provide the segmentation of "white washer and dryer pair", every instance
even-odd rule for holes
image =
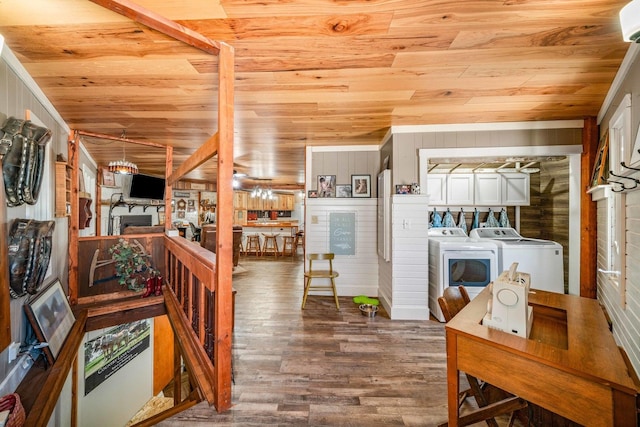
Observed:
[[[498,256],[498,246],[492,241],[469,238],[463,229],[452,227],[441,227],[439,228],[430,228],[428,232],[429,246],[429,308],[432,315],[442,322],[446,321],[438,304],[438,298],[443,295],[444,289],[449,286],[464,285],[472,299],[476,296],[492,281],[499,275]]]
[[[531,289],[538,289],[560,293],[564,293],[563,247],[559,243],[548,240],[526,238],[520,235],[515,229],[506,227],[487,227],[470,230],[469,237],[483,241],[489,241],[498,245],[499,253],[499,269],[500,273],[509,269],[514,262],[518,263],[517,271],[529,273],[531,281],[530,285]]]

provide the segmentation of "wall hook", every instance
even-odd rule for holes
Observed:
[[[631,170],[636,171],[640,171],[640,169],[628,166],[626,164],[623,160],[621,163],[620,161],[620,165],[625,168]],[[639,151],[640,153],[640,148]]]
[[[620,175],[616,174],[612,171],[609,171],[610,175],[615,177],[629,180],[633,181],[636,185],[640,184],[640,180],[637,179],[637,178]],[[633,188],[635,188],[634,186]]]
[[[612,187],[611,188],[612,191],[615,192],[622,192],[626,190],[627,189],[624,183],[618,181],[612,180],[607,180],[607,183],[613,184],[614,183],[620,185],[621,187],[620,189],[616,189]]]

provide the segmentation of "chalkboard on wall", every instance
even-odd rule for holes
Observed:
[[[329,248],[331,252],[337,255],[355,255],[356,245],[356,212],[329,212]]]

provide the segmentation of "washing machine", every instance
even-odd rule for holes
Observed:
[[[538,289],[560,293],[564,292],[563,246],[554,241],[522,237],[514,228],[491,227],[472,229],[468,237],[486,241],[492,241],[498,245],[499,251],[499,267],[501,272],[509,269],[513,262],[518,262],[517,270],[531,274],[531,289]]]
[[[498,276],[498,248],[496,244],[488,240],[470,239],[462,229],[445,227],[441,228],[432,228],[428,230],[429,248],[429,310],[441,322],[445,321],[438,303],[438,298],[443,295],[444,289],[449,286],[464,285],[471,299],[478,295],[488,284]]]

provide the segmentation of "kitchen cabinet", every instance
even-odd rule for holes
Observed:
[[[248,193],[244,191],[235,191],[234,194],[234,208],[240,210],[246,210],[247,208],[247,203]]]
[[[509,206],[528,206],[530,203],[530,175],[523,173],[503,173],[501,183],[502,201],[502,205]]]
[[[497,173],[479,173],[474,175],[474,205],[483,205],[498,206],[502,204],[502,182],[503,178],[501,174]]]
[[[474,204],[474,174],[449,174],[447,178],[447,204],[452,205],[459,205],[466,206]]]

